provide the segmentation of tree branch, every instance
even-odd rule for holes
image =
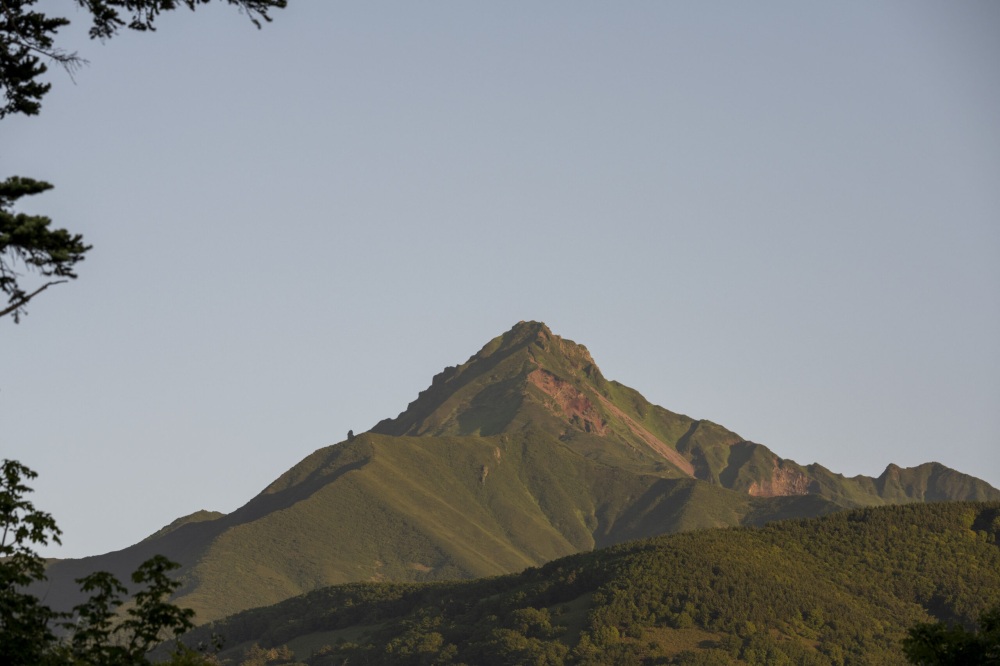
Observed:
[[[15,303],[0,311],[0,317],[4,316],[13,312],[15,313],[15,320],[18,318],[16,312],[30,301],[34,297],[52,285],[68,282],[65,280],[59,280],[57,281],[52,281],[45,284],[33,292],[22,297]]]
[[[75,82],[74,74],[84,66],[89,64],[89,61],[81,57],[75,52],[68,52],[57,49],[47,49],[28,42],[22,39],[19,36],[15,35],[9,38],[9,42],[30,51],[38,54],[53,61],[62,66],[69,76]]]

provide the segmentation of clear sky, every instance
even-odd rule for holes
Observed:
[[[41,294],[20,326],[0,320],[0,455],[37,469],[35,505],[54,514],[66,534],[56,556],[83,556],[123,548],[198,508],[232,512],[310,452],[401,412],[445,365],[456,365],[521,319],[543,320],[558,334],[586,345],[604,372],[673,411],[713,420],[802,464],[818,462],[839,473],[879,475],[886,465],[936,461],[1000,484],[1000,2],[745,3],[587,2],[291,2],[263,31],[220,4],[164,17],[156,34],[127,34],[103,44],[86,40],[87,17],[64,1],[43,3],[74,20],[62,44],[91,61],[73,80],[57,69],[40,116],[0,121],[0,177],[16,174],[49,180],[57,187],[21,208],[48,215],[94,244],[75,281]]]

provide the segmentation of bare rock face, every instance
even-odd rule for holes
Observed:
[[[552,405],[572,424],[585,431],[601,435],[606,434],[606,421],[585,393],[546,370],[539,368],[528,374],[528,381],[553,399]]]
[[[749,495],[759,497],[773,497],[806,495],[815,490],[815,482],[800,470],[774,457],[773,461],[774,465],[771,478],[754,481],[749,487],[747,491]]]

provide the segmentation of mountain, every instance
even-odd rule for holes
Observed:
[[[258,652],[279,648],[275,662],[328,666],[344,664],[733,664],[904,664],[900,641],[914,624],[936,620],[970,626],[987,610],[1000,604],[1000,503],[949,503],[886,506],[846,511],[819,518],[773,523],[765,527],[710,530],[663,536],[563,558],[518,574],[466,582],[427,584],[358,583],[321,589],[267,608],[250,610],[198,630],[185,638],[189,644],[216,634],[226,639],[221,663],[241,663],[258,644]]]
[[[585,347],[554,335],[543,323],[522,322],[490,342],[461,366],[446,368],[397,418],[381,421],[368,432],[311,454],[238,510],[225,516],[203,512],[178,520],[131,548],[92,558],[54,562],[48,569],[50,584],[42,592],[53,606],[67,608],[80,601],[73,580],[100,568],[124,577],[149,556],[160,553],[183,564],[177,603],[196,609],[200,623],[328,585],[356,581],[434,581],[491,576],[518,571],[573,553],[670,532],[739,525],[759,525],[779,518],[817,516],[844,508],[913,501],[1000,499],[1000,492],[983,482],[932,462],[909,470],[891,466],[878,478],[840,476],[818,465],[801,466],[710,421],[696,420],[648,403],[637,391],[604,378]]]

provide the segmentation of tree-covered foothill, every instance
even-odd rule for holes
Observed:
[[[519,574],[458,583],[416,584],[359,583],[327,588],[269,607],[247,611],[188,634],[193,639],[215,631],[232,646],[257,643],[261,649],[289,648],[293,656],[268,662],[276,665],[298,662],[316,666],[348,664],[785,664],[790,665],[907,664],[904,642],[911,627],[934,621],[971,631],[979,621],[978,637],[989,637],[994,626],[990,609],[1000,604],[1000,503],[952,502],[879,507],[838,513],[815,519],[785,521],[758,528],[717,529],[670,535],[563,558]],[[239,650],[219,654],[223,663],[240,664],[245,654]]]
[[[17,323],[25,313],[28,302],[51,286],[76,277],[73,268],[90,248],[79,234],[73,234],[64,229],[49,229],[51,221],[48,217],[15,212],[14,206],[19,198],[48,190],[53,186],[41,181],[14,176],[0,182],[0,288],[7,298],[7,305],[0,305],[0,317],[10,315]],[[12,114],[35,115],[40,112],[42,99],[51,90],[51,83],[42,79],[52,62],[72,71],[87,62],[76,53],[64,50],[57,45],[58,31],[70,23],[66,17],[50,16],[37,8],[37,0],[0,0],[0,119]],[[91,18],[90,37],[104,41],[116,36],[122,28],[139,31],[155,30],[159,14],[183,7],[193,10],[211,0],[75,0],[74,4]],[[225,0],[235,6],[259,28],[263,22],[271,21],[270,11],[287,6],[287,0]],[[25,285],[23,270],[38,272],[45,280],[40,284]]]
[[[25,483],[38,475],[17,461],[5,460],[0,465],[0,664],[8,666],[143,666],[153,663],[147,655],[154,647],[191,629],[193,612],[170,604],[169,598],[179,585],[167,573],[178,566],[161,556],[154,556],[139,566],[130,579],[137,591],[127,604],[128,588],[108,572],[95,572],[77,581],[89,598],[70,613],[55,612],[25,588],[45,578],[45,561],[35,550],[50,543],[59,543],[60,531],[51,515],[36,509],[27,496],[31,490]],[[205,656],[178,643],[165,661],[176,666],[210,663]]]

